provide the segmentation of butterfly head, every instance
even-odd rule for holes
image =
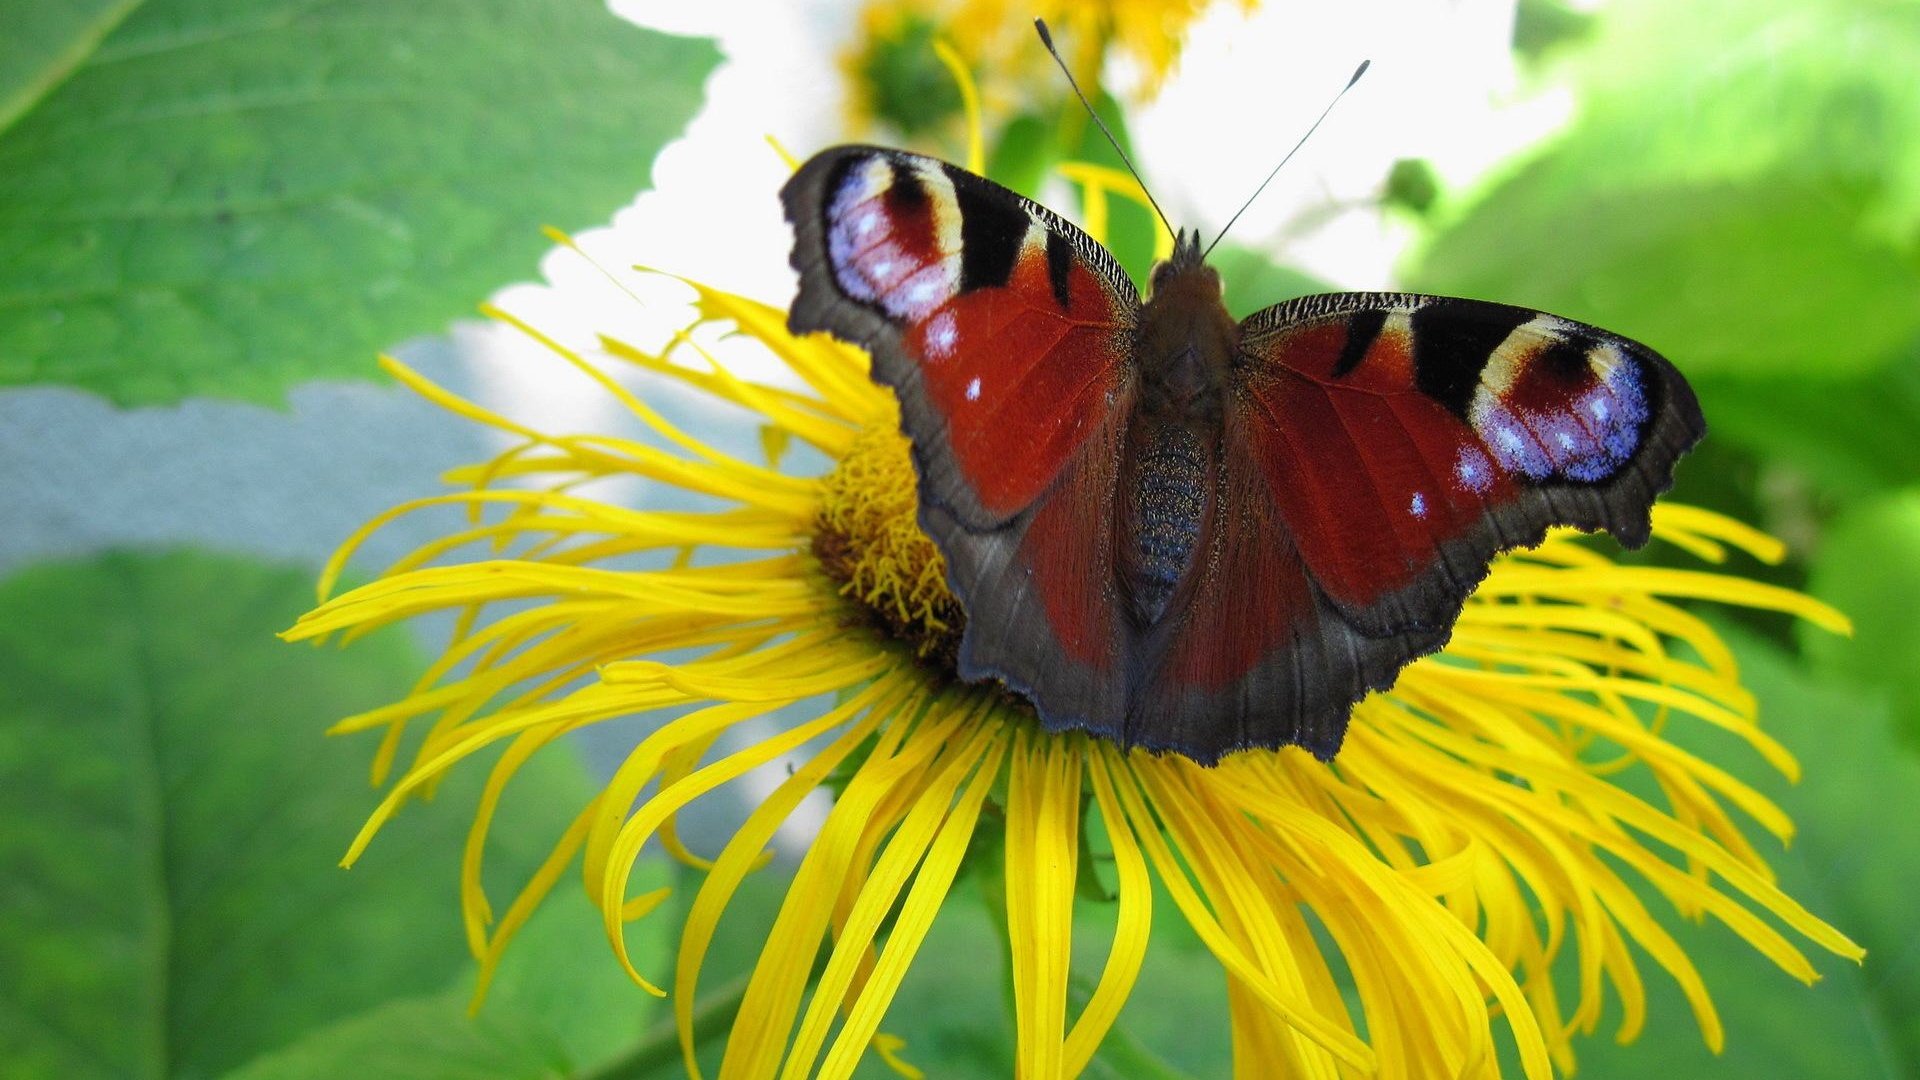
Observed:
[[[1176,234],[1174,248],[1169,258],[1154,265],[1150,277],[1149,294],[1157,297],[1171,290],[1209,295],[1217,300],[1221,293],[1221,283],[1218,273],[1205,264],[1198,230],[1183,230]]]
[[[1218,271],[1207,265],[1200,249],[1200,230],[1181,229],[1173,238],[1173,254],[1153,265],[1155,270],[1146,282],[1146,294],[1155,300],[1166,300],[1175,294],[1182,294],[1200,302],[1210,300],[1217,305],[1221,296],[1221,284]]]

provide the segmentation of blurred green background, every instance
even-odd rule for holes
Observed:
[[[473,792],[454,787],[402,818],[350,875],[333,865],[369,805],[365,745],[317,736],[335,717],[403,694],[424,664],[417,641],[391,632],[347,652],[287,648],[271,637],[311,601],[312,556],[341,538],[352,516],[262,545],[178,547],[162,528],[137,549],[107,552],[82,520],[45,512],[45,463],[117,446],[132,476],[175,459],[139,460],[149,424],[223,398],[276,406],[314,379],[373,378],[373,353],[444,326],[493,290],[534,275],[542,223],[578,228],[604,221],[649,183],[649,162],[694,116],[720,56],[711,43],[633,27],[592,2],[280,3],[233,0],[0,1],[0,554],[0,1076],[13,1077],[604,1077],[678,1072],[663,1008],[621,978],[581,897],[565,889],[516,947],[478,1020],[463,1012],[472,974],[455,915],[455,868]],[[1855,618],[1857,637],[1841,641],[1776,620],[1715,613],[1763,703],[1763,722],[1805,765],[1802,784],[1770,783],[1752,755],[1688,729],[1674,734],[1776,796],[1801,830],[1774,862],[1790,892],[1870,950],[1863,968],[1818,956],[1823,982],[1802,988],[1717,926],[1677,926],[1727,1021],[1727,1052],[1708,1055],[1676,990],[1650,969],[1651,1022],[1637,1045],[1617,1047],[1606,1029],[1579,1044],[1582,1076],[1920,1076],[1920,630],[1920,104],[1920,5],[1908,0],[1625,0],[1582,8],[1525,0],[1510,23],[1521,72],[1573,93],[1571,121],[1456,191],[1415,159],[1382,175],[1374,198],[1416,237],[1400,275],[1406,287],[1537,306],[1645,340],[1676,361],[1698,388],[1713,434],[1683,468],[1676,497],[1757,523],[1792,544],[1784,565],[1732,568],[1826,598]],[[1157,928],[1147,974],[1092,1074],[1224,1076],[1228,1063],[1220,970],[1176,917]],[[1004,1076],[1012,1037],[995,965],[922,963],[886,1025],[931,1076]],[[590,787],[590,765],[553,759],[516,789],[496,831],[497,871],[523,875]],[[993,174],[1030,191],[1063,159],[1113,160],[1080,126],[1060,125],[1051,104],[1000,118],[988,139]],[[922,26],[873,63],[852,65],[884,126],[889,93],[911,101],[910,128],[942,121]],[[778,864],[725,924],[705,979],[720,1017],[780,893]],[[1276,251],[1223,247],[1237,312],[1320,287]],[[997,950],[983,907],[952,902],[923,956]],[[1114,248],[1138,271],[1150,242],[1145,214],[1117,207]],[[284,455],[298,410],[259,413],[237,430]],[[671,967],[671,919],[652,919],[634,951],[644,971]],[[99,444],[49,420],[89,411]],[[1124,135],[1126,106],[1104,96],[1102,108]]]

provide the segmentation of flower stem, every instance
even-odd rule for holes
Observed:
[[[969,852],[968,859],[978,896],[999,942],[1005,966],[1005,977],[999,980],[1007,1025],[1007,1045],[1012,1046],[1017,1037],[1018,1015],[1013,985],[1011,939],[1006,896],[1004,841],[1002,833],[995,833],[990,840],[976,835],[975,849]],[[1000,818],[997,804],[989,804],[989,812]]]

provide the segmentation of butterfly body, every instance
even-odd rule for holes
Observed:
[[[1187,577],[1212,500],[1211,493],[1238,332],[1221,299],[1221,284],[1217,273],[1200,261],[1197,245],[1183,236],[1174,259],[1159,265],[1148,301],[1142,306],[1134,350],[1140,361],[1134,403],[1124,439],[1120,489],[1126,498],[1114,542],[1119,552],[1120,580],[1135,631],[1146,632],[1166,614],[1182,580]]]
[[[1235,749],[1298,744],[1327,759],[1338,750],[1354,702],[1445,642],[1465,600],[1498,551],[1539,541],[1551,524],[1608,530],[1632,547],[1647,541],[1651,501],[1705,427],[1690,389],[1665,359],[1626,338],[1524,308],[1411,294],[1355,293],[1300,298],[1234,321],[1194,236],[1181,235],[1171,258],[1155,267],[1145,302],[1105,249],[1047,209],[952,165],[892,150],[841,146],[810,159],[782,191],[802,282],[788,320],[795,331],[826,330],[871,352],[874,378],[896,390],[919,481],[920,524],[946,557],[950,585],[968,616],[956,666],[964,679],[997,679],[1031,700],[1043,723],[1210,762]]]

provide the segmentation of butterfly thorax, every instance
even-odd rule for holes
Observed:
[[[1219,276],[1182,245],[1175,258],[1154,268],[1152,296],[1142,310],[1138,331],[1139,394],[1129,427],[1125,463],[1126,512],[1121,527],[1122,574],[1133,620],[1144,629],[1165,615],[1193,559],[1208,510],[1213,466],[1218,450],[1227,387],[1239,330],[1223,305]]]
[[[1140,414],[1178,422],[1203,421],[1217,425],[1240,331],[1224,305],[1218,272],[1198,261],[1183,266],[1177,251],[1175,259],[1156,265],[1152,277],[1152,293],[1141,311],[1136,352],[1140,373]]]

